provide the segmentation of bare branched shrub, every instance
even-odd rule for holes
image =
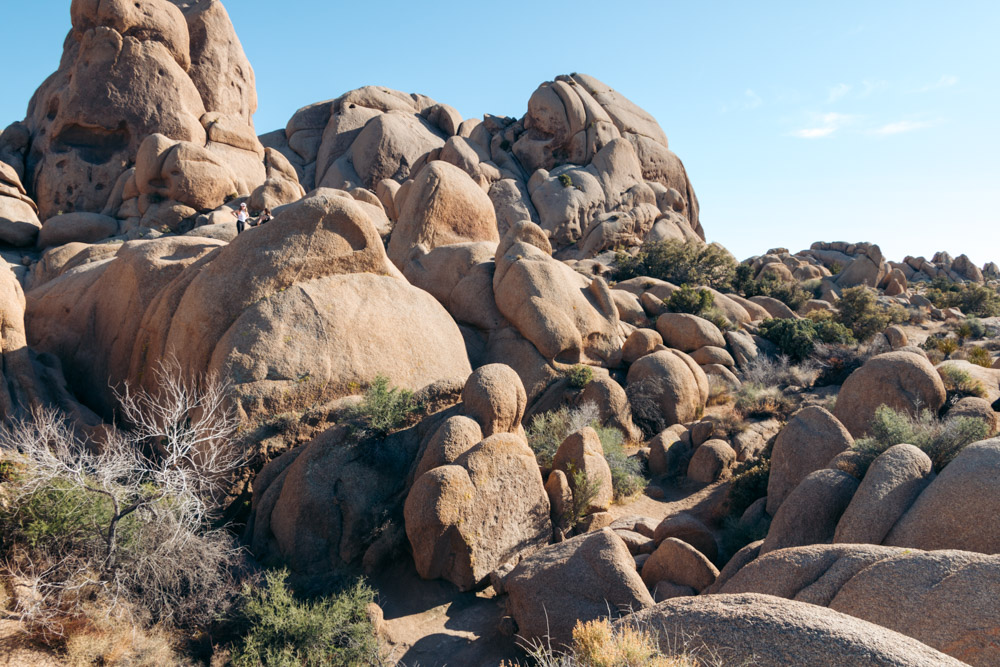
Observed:
[[[743,381],[765,387],[795,386],[807,388],[812,386],[819,374],[819,365],[810,359],[794,365],[786,354],[773,357],[762,354],[745,365],[742,371]]]
[[[197,384],[182,382],[166,365],[160,371],[157,395],[126,387],[118,396],[128,428],[110,430],[100,444],[84,439],[56,411],[44,409],[0,429],[0,452],[15,470],[5,485],[7,500],[0,509],[0,572],[23,585],[14,612],[26,626],[52,637],[62,637],[67,624],[97,606],[112,618],[127,611],[137,622],[150,626],[158,623],[196,627],[211,621],[237,590],[231,572],[240,550],[227,532],[209,528],[223,479],[243,462],[229,441],[238,423],[225,401],[226,387],[209,378]]]
[[[642,431],[644,438],[652,438],[669,426],[659,404],[659,397],[663,391],[662,380],[651,378],[641,380],[629,383],[626,388],[626,392],[632,411],[633,423]]]

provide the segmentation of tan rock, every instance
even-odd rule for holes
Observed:
[[[697,549],[711,561],[715,561],[718,556],[718,545],[712,532],[699,520],[687,512],[682,512],[665,517],[656,528],[653,539],[658,544],[670,537],[684,541]]]
[[[927,455],[915,446],[900,443],[890,448],[877,457],[868,470],[839,522],[833,539],[834,543],[880,544],[899,519],[933,479],[932,464]]]
[[[824,469],[811,473],[790,493],[774,515],[768,533],[760,550],[761,554],[781,549],[812,544],[828,543],[832,540],[838,523],[858,487],[858,480],[843,471]]]
[[[996,490],[1000,479],[1000,440],[992,439],[969,445],[931,482],[887,535],[884,544],[930,550],[939,549],[958,549],[990,554],[1000,553],[1000,528],[993,519],[1000,510],[1000,493]]]
[[[924,358],[908,352],[894,351],[873,357],[864,366],[853,372],[843,384],[833,413],[854,437],[860,437],[866,433],[876,409],[881,405],[887,405],[894,409],[914,414],[919,410],[938,411],[944,403],[946,396],[944,385],[933,366]]]
[[[1000,416],[994,411],[990,402],[982,398],[967,396],[958,401],[955,405],[950,408],[947,414],[947,418],[969,417],[979,419],[988,425],[990,436],[995,435],[1000,427]]]
[[[499,242],[496,218],[490,198],[462,170],[446,162],[435,161],[429,163],[414,177],[403,205],[398,212],[398,218],[389,242],[388,253],[393,262],[402,270],[411,247],[422,244],[428,251],[440,246],[458,243],[486,241]]]
[[[575,475],[582,472],[590,484],[596,487],[597,493],[586,510],[588,514],[605,510],[609,508],[613,499],[612,477],[609,465],[605,459],[600,439],[592,428],[586,427],[567,437],[558,449],[553,459],[552,467],[565,473],[570,486],[575,494],[577,493]]]
[[[686,473],[689,461],[693,450],[686,427],[676,423],[655,436],[650,440],[649,445],[650,450],[647,461],[651,473],[655,476],[678,476]]]
[[[665,345],[687,352],[709,345],[724,348],[725,340],[718,328],[709,321],[694,315],[679,313],[664,313],[657,318],[656,329],[661,335]]]
[[[445,578],[463,590],[471,590],[482,584],[492,571],[520,553],[538,548],[548,543],[552,534],[549,500],[533,453],[521,437],[507,433],[498,433],[487,438],[457,459],[454,464],[435,468],[418,478],[407,496],[404,508],[406,533],[411,544],[418,573],[426,579]],[[497,507],[505,508],[501,516],[497,514]]]
[[[698,364],[703,366],[712,365],[721,365],[728,368],[735,368],[735,362],[732,357],[725,348],[713,346],[704,346],[692,352],[691,356]]]
[[[526,404],[526,397],[522,383],[516,373],[509,367],[502,364],[491,364],[478,368],[468,380],[462,393],[463,410],[479,423],[485,436],[489,436],[499,433],[518,433]]]
[[[706,556],[688,543],[672,537],[667,537],[657,548],[642,567],[642,580],[651,588],[661,581],[668,581],[679,585],[692,587],[697,591],[702,591],[714,582],[719,572]]]
[[[774,516],[781,504],[806,476],[813,472],[827,467],[832,458],[851,447],[854,441],[847,429],[826,409],[813,405],[798,411],[778,435],[774,443],[771,459],[771,471],[768,482],[767,507],[768,514]]]
[[[790,665],[854,665],[869,664],[897,667],[939,667],[963,664],[914,639],[856,618],[814,605],[758,594],[686,596],[668,600],[619,622],[645,624],[658,629],[661,649],[667,653],[695,636],[695,646],[713,654],[726,655],[726,660],[735,664],[751,662],[762,667],[786,667]]]
[[[772,318],[789,319],[797,319],[798,315],[782,302],[772,297],[764,296],[755,296],[750,298],[751,301],[765,309]]]
[[[50,218],[46,221],[38,235],[38,244],[41,249],[73,242],[92,243],[113,236],[118,233],[119,229],[118,221],[113,218],[94,213],[69,213]]]
[[[737,454],[725,440],[715,439],[706,442],[694,450],[689,463],[687,471],[688,478],[701,483],[711,483],[715,481],[735,464]]]
[[[701,374],[701,380],[708,384],[704,374],[694,363],[695,371],[678,356],[669,351],[661,351],[644,356],[630,367],[627,377],[628,386],[637,383],[647,383],[654,399],[658,404],[668,424],[672,424],[688,422],[699,417],[704,408],[705,402],[703,398],[697,373]]]
[[[641,328],[632,332],[625,341],[622,350],[623,361],[629,364],[635,363],[640,358],[654,351],[658,345],[662,345],[663,341],[662,337],[656,330]],[[612,290],[612,293],[618,292],[623,293],[619,290]]]

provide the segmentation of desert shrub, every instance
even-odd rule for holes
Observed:
[[[861,342],[868,341],[878,333],[882,332],[893,320],[894,316],[888,307],[878,302],[875,291],[865,286],[858,286],[844,290],[837,304],[838,312],[836,318],[839,323],[850,329],[854,337]]]
[[[916,416],[882,405],[877,408],[870,424],[867,436],[854,442],[853,449],[862,455],[860,469],[864,471],[877,456],[892,446],[904,443],[913,445],[924,451],[932,461],[935,469],[939,472],[967,445],[985,439],[989,433],[989,427],[983,420],[972,417],[958,417],[941,421],[925,409]]]
[[[753,278],[752,266],[746,264],[741,264],[736,269],[733,282],[733,290],[746,298],[750,298],[754,296],[767,296],[777,299],[785,304],[794,311],[798,311],[809,299],[814,298],[814,294],[811,289],[806,289],[804,284],[783,282],[772,276],[767,276],[759,280]]]
[[[588,514],[588,510],[597,498],[601,490],[601,486],[599,481],[588,476],[585,470],[577,469],[571,462],[567,469],[567,478],[572,491],[572,502],[565,508],[561,523],[568,530],[572,529]]]
[[[790,358],[783,354],[776,357],[761,354],[744,366],[741,372],[744,381],[761,386],[790,386],[809,387],[815,382],[818,372],[816,363],[810,359],[806,360],[800,364],[792,364]]]
[[[411,391],[401,388],[391,387],[387,377],[379,375],[368,388],[359,404],[349,409],[345,415],[357,440],[381,439],[390,433],[404,427],[421,408]]]
[[[955,324],[952,327],[955,332],[960,341],[970,340],[978,340],[986,336],[986,327],[982,321],[978,318],[973,316],[968,316]]]
[[[744,419],[748,418],[787,417],[793,407],[792,403],[778,387],[766,387],[745,381],[737,391],[733,409]]]
[[[59,414],[49,410],[35,412],[30,419],[15,421],[0,430],[0,449],[17,469],[5,486],[7,501],[0,506],[0,568],[4,575],[34,582],[34,596],[20,596],[14,614],[31,629],[58,642],[67,639],[65,628],[99,624],[105,617],[130,619],[141,630],[156,626],[195,628],[206,626],[230,604],[237,591],[233,573],[243,558],[230,534],[208,527],[215,520],[225,481],[243,462],[231,441],[237,423],[225,399],[226,388],[208,379],[187,385],[168,375],[163,367],[156,396],[127,388],[117,395],[126,429],[112,430],[96,453]]]
[[[971,363],[987,368],[991,368],[993,361],[992,356],[989,351],[982,347],[974,347],[969,348],[966,354],[966,359]]]
[[[73,667],[90,667],[96,665],[127,665],[131,667],[160,667],[164,665],[182,665],[189,664],[177,653],[176,640],[167,629],[161,626],[146,628],[136,626],[132,620],[141,613],[132,611],[109,617],[102,608],[84,607],[84,617],[66,628],[64,642],[60,652],[61,664]]]
[[[582,389],[593,380],[593,371],[589,366],[581,364],[576,364],[565,374],[570,386],[575,389]]]
[[[646,626],[626,622],[615,627],[607,618],[590,621],[578,621],[574,628],[572,645],[563,650],[554,648],[540,641],[536,641],[525,647],[532,664],[538,667],[665,667],[695,667],[699,665],[718,665],[723,663],[710,658],[706,651],[696,657],[683,646],[664,654],[661,650],[657,632]],[[517,667],[520,663],[505,663],[500,667]]]
[[[659,404],[659,397],[663,390],[662,381],[654,378],[648,378],[643,380],[627,383],[626,392],[632,411],[633,423],[639,428],[646,439],[651,438],[667,428],[667,423]]]
[[[709,394],[707,402],[707,406],[724,405],[733,401],[731,384],[718,375],[708,373]]]
[[[566,188],[573,187],[574,183],[569,173],[564,173],[559,175],[558,179],[561,185]]]
[[[721,331],[725,331],[732,330],[734,327],[732,323],[720,309],[713,306],[704,311],[700,316],[713,324]]]
[[[870,355],[869,347],[851,347],[834,344],[816,344],[810,359],[819,367],[819,373],[815,381],[815,386],[842,385],[848,376],[863,365]]]
[[[708,289],[695,289],[685,284],[671,294],[664,302],[670,312],[700,315],[713,306],[714,302],[714,295]]]
[[[529,445],[534,452],[540,467],[545,470],[551,468],[553,459],[560,445],[571,434],[586,426],[592,427],[600,439],[605,457],[611,470],[613,491],[616,501],[630,497],[646,486],[646,479],[643,475],[641,463],[636,459],[627,456],[624,446],[624,435],[619,429],[602,425],[595,405],[588,403],[578,408],[564,407],[535,416],[526,432]]]
[[[627,456],[624,446],[624,434],[617,428],[603,426],[595,422],[591,425],[597,433],[602,445],[604,456],[611,470],[613,494],[616,501],[624,500],[636,494],[645,488],[647,481],[643,474],[642,465],[639,459]]]
[[[995,288],[974,283],[954,283],[946,279],[938,278],[933,281],[925,295],[937,308],[958,308],[966,315],[974,315],[980,317],[991,317],[1000,316],[1000,295]]]
[[[971,376],[966,370],[951,365],[947,365],[937,369],[950,398],[970,396],[984,398],[988,395],[986,389],[981,381]]]
[[[568,436],[584,427],[599,421],[599,414],[595,405],[588,403],[578,408],[563,406],[558,409],[536,415],[532,420],[526,432],[528,443],[535,455],[540,467],[546,470],[551,468],[553,459],[559,447]]]
[[[374,628],[367,612],[367,606],[374,601],[374,592],[362,580],[338,594],[312,600],[298,601],[286,585],[287,570],[267,572],[264,586],[246,586],[243,591],[245,601],[240,611],[240,620],[246,631],[233,649],[232,664],[236,667],[290,667],[302,665],[332,666],[383,665]]]
[[[644,245],[634,257],[622,252],[617,253],[615,259],[616,269],[612,277],[616,282],[642,276],[652,277],[676,284],[703,285],[719,290],[728,289],[735,274],[736,262],[726,250],[716,245],[705,244],[699,241],[665,240]]]
[[[731,516],[738,519],[755,501],[766,496],[770,470],[770,458],[762,457],[755,460],[742,462],[734,468],[733,475],[728,492],[729,512]]]
[[[797,361],[803,360],[812,353],[817,342],[832,344],[851,344],[855,342],[851,331],[841,324],[829,320],[795,319],[776,318],[764,320],[759,327],[760,335],[778,346],[782,353]]]

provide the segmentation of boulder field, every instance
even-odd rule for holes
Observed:
[[[523,116],[467,118],[429,97],[369,84],[297,110],[282,128],[257,136],[255,73],[219,0],[74,1],[60,66],[36,91],[25,118],[0,131],[0,416],[7,425],[41,407],[54,407],[97,446],[118,417],[123,387],[158,391],[165,371],[199,388],[222,381],[248,463],[225,507],[258,565],[287,568],[306,588],[364,573],[388,592],[430,582],[451,611],[403,593],[384,594],[391,643],[434,665],[452,658],[434,642],[446,637],[463,661],[521,657],[524,641],[569,647],[578,624],[611,618],[614,628],[648,629],[665,654],[685,647],[740,664],[1000,665],[996,592],[1000,586],[1000,360],[993,359],[1000,319],[966,315],[996,299],[1000,269],[943,253],[891,262],[874,243],[820,242],[794,254],[781,247],[739,263],[707,238],[694,188],[658,121],[619,92],[586,74],[559,75],[528,92]],[[406,415],[379,431],[357,426],[378,386],[413,400]],[[728,266],[727,279],[676,277],[681,261],[654,267],[657,252],[676,249]],[[775,335],[775,320],[810,340]],[[250,224],[237,234],[236,213],[245,203]],[[840,332],[840,341],[819,343],[817,330]]]

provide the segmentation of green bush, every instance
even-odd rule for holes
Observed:
[[[593,380],[593,371],[589,366],[581,364],[577,364],[565,374],[571,388],[578,389],[582,389]]]
[[[671,294],[664,302],[670,312],[701,315],[714,305],[714,295],[708,289],[695,289],[685,284]]]
[[[1000,296],[994,288],[974,283],[955,283],[943,278],[934,279],[925,295],[937,308],[947,308],[954,307],[958,308],[966,315],[974,315],[980,317],[991,317],[1000,316]]]
[[[573,187],[574,183],[571,177],[568,173],[564,173],[559,175],[558,179],[562,186],[566,188]]]
[[[738,519],[758,499],[766,497],[770,471],[770,458],[763,457],[755,460],[742,462],[735,468],[728,492],[729,512],[731,516]]]
[[[974,316],[968,316],[953,327],[959,340],[978,340],[984,338],[987,332],[986,327],[980,319]]]
[[[618,501],[626,499],[636,494],[645,488],[647,481],[642,473],[642,464],[638,459],[628,456],[623,445],[624,436],[620,430],[595,423],[591,425],[597,433],[602,445],[605,458],[611,471],[614,498]]]
[[[900,315],[886,306],[878,302],[876,292],[870,288],[863,286],[858,286],[844,290],[837,304],[838,312],[836,318],[839,323],[850,329],[854,337],[859,341],[864,342],[869,340],[882,331]],[[902,308],[904,318],[908,320],[908,313]]]
[[[759,331],[761,336],[778,346],[782,353],[787,355],[796,361],[800,361],[811,355],[817,342],[832,344],[853,344],[855,341],[851,331],[841,324],[829,320],[795,319],[774,318],[765,320],[760,324]]]
[[[572,529],[588,514],[588,510],[599,495],[601,488],[600,482],[589,477],[585,471],[576,469],[573,464],[569,464],[567,478],[572,491],[572,502],[565,509],[562,523],[568,531]]]
[[[791,402],[778,387],[766,387],[745,381],[735,394],[734,409],[742,418],[764,418],[773,417],[784,418],[788,416],[793,406]]]
[[[799,310],[808,300],[814,298],[815,294],[798,283],[785,283],[772,276],[766,276],[760,280],[754,279],[752,267],[748,264],[741,264],[736,268],[733,289],[739,294],[747,298],[755,296],[766,296],[778,299],[795,311]]]
[[[605,457],[611,470],[613,490],[616,501],[628,498],[644,488],[647,482],[642,473],[641,462],[626,455],[624,447],[624,435],[616,428],[600,425],[596,409],[588,405],[583,408],[571,409],[565,406],[555,410],[537,415],[531,422],[526,432],[528,443],[535,455],[540,467],[545,471],[551,468],[553,459],[560,445],[569,435],[586,426],[592,427],[600,439]]]
[[[347,411],[347,418],[359,439],[383,438],[390,433],[405,426],[413,415],[422,408],[415,399],[411,391],[390,386],[388,378],[378,375],[366,391],[361,402]]]
[[[986,368],[991,368],[993,363],[992,357],[989,351],[982,347],[971,347],[966,354],[966,359],[971,363]]]
[[[955,396],[960,397],[971,396],[981,398],[986,398],[987,394],[986,388],[981,381],[973,377],[964,369],[949,365],[937,368],[938,372],[945,386],[950,398]]]
[[[854,442],[853,449],[863,455],[858,467],[865,472],[875,458],[890,447],[904,443],[914,445],[926,453],[939,473],[966,445],[985,439],[989,434],[989,427],[983,420],[972,417],[958,417],[941,421],[925,410],[915,417],[882,404],[877,408],[869,427],[868,435]]]
[[[297,667],[301,665],[333,666],[382,665],[375,630],[367,613],[367,604],[374,602],[374,592],[361,580],[339,594],[307,602],[296,599],[286,585],[287,570],[269,572],[266,576],[266,585],[262,587],[245,586],[243,592],[245,599],[240,619],[247,629],[232,653],[232,664],[236,667]]]
[[[701,285],[724,291],[730,287],[736,271],[736,262],[726,250],[716,245],[708,245],[698,241],[667,240],[644,245],[634,257],[622,252],[616,254],[615,263],[617,268],[613,275],[613,280],[620,281],[642,276],[655,278],[677,284]]]

